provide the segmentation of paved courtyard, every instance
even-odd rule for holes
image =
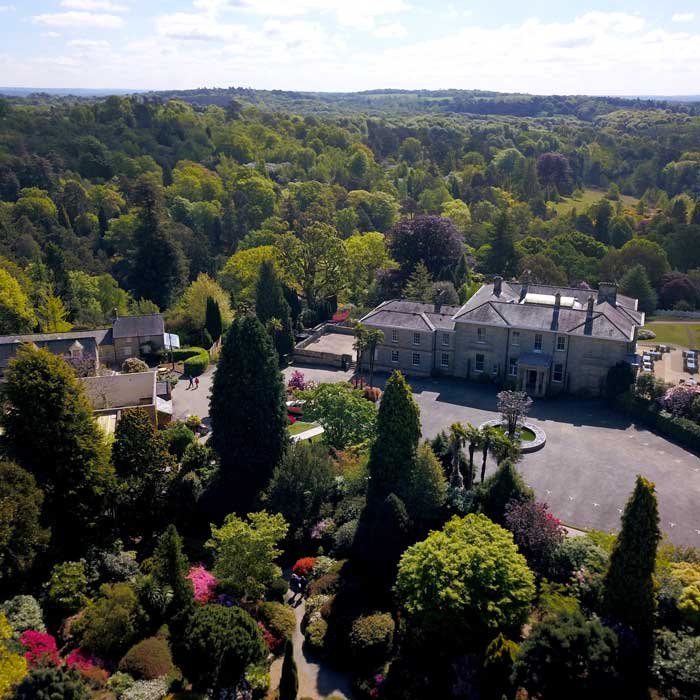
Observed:
[[[617,530],[622,509],[633,487],[636,474],[640,473],[656,483],[663,532],[675,543],[700,546],[700,458],[686,450],[642,427],[638,427],[600,401],[567,398],[536,400],[529,418],[547,432],[547,444],[542,450],[525,456],[518,466],[526,481],[534,488],[537,498],[548,503],[553,513],[567,524],[583,528]],[[420,408],[424,436],[429,438],[456,421],[477,425],[498,415],[495,387],[450,379],[426,378],[409,378]],[[186,390],[187,382],[180,382],[174,392],[175,417],[181,419],[192,412],[205,419],[208,415],[208,396],[212,374],[211,368],[201,379],[199,390]],[[285,375],[289,377],[295,369],[300,369],[309,380],[330,382],[348,380],[351,372],[299,366],[286,368]],[[381,387],[388,376],[378,374],[375,383]],[[487,474],[495,467],[490,462]]]

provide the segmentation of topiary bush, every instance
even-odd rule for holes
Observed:
[[[17,635],[27,630],[33,630],[41,632],[45,632],[45,626],[43,620],[41,607],[37,601],[33,596],[25,595],[19,595],[6,601],[0,606],[0,610],[4,613],[14,633]]]
[[[173,663],[169,647],[165,639],[158,637],[151,637],[137,643],[129,649],[119,662],[119,670],[138,680],[152,680],[168,674],[173,670]]]
[[[283,578],[276,578],[270,585],[267,590],[266,595],[267,600],[275,602],[284,602],[284,599],[289,589],[287,581]]]
[[[44,667],[36,669],[21,682],[16,691],[13,700],[51,700],[55,699],[66,700],[90,700],[91,695],[77,671],[71,669],[67,671],[61,668],[51,667]]]
[[[391,615],[387,613],[376,613],[357,618],[351,625],[349,641],[352,654],[359,664],[373,666],[378,664],[385,660],[391,652],[395,628],[395,624]]]
[[[208,351],[200,347],[191,347],[173,350],[173,358],[175,362],[182,362],[184,369],[184,376],[200,376],[208,367],[210,359]]]
[[[324,652],[325,637],[328,629],[328,624],[323,618],[319,617],[308,623],[305,632],[305,642],[309,649],[317,654],[322,655]]]
[[[258,612],[259,617],[266,627],[276,636],[286,641],[292,638],[296,625],[296,619],[293,610],[286,605],[276,602],[266,602],[259,605]]]

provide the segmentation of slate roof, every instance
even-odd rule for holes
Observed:
[[[502,282],[500,295],[494,295],[494,284],[483,285],[461,308],[443,306],[437,314],[433,305],[399,300],[386,301],[361,320],[368,325],[428,331],[437,329],[454,330],[456,323],[462,322],[536,330],[550,331],[624,341],[632,341],[635,326],[643,326],[644,314],[636,309],[638,300],[617,294],[615,306],[606,301],[598,301],[597,290],[541,285],[529,285],[525,287],[519,283]],[[550,303],[521,303],[523,292],[552,296],[558,293],[563,297],[572,297],[576,300],[573,307],[562,306],[558,310]],[[592,317],[588,320],[588,300],[592,295],[594,300]]]
[[[98,354],[97,348],[103,341],[108,332],[107,330],[97,330],[93,331],[82,331],[47,334],[31,334],[0,336],[0,368],[5,368],[14,357],[19,347],[26,343],[33,343],[40,348],[46,348],[54,355],[66,355],[76,340],[80,342],[86,355],[96,358]]]
[[[390,300],[381,304],[360,320],[364,324],[374,326],[400,328],[419,331],[450,330],[454,330],[454,314],[458,311],[458,307],[442,306],[437,313],[433,304],[429,304],[400,300]]]
[[[150,315],[130,316],[120,316],[115,319],[113,323],[113,335],[115,339],[152,336],[162,336],[165,331],[164,322],[162,314],[148,314]]]

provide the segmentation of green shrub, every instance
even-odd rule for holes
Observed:
[[[286,640],[291,639],[296,626],[296,619],[292,609],[278,602],[266,602],[259,605],[258,612],[260,619],[269,630],[276,636]]]
[[[175,422],[166,428],[162,433],[167,443],[168,451],[180,461],[183,457],[184,453],[188,446],[194,442],[196,438],[193,432],[182,422]]]
[[[196,376],[200,375],[207,369],[210,360],[208,351],[200,347],[190,347],[188,348],[182,348],[173,350],[173,358],[175,362],[182,362],[184,367],[184,374],[188,376]]]
[[[395,626],[393,618],[387,613],[377,613],[357,618],[352,624],[350,632],[350,648],[355,659],[362,664],[375,665],[386,659],[392,649]]]
[[[318,654],[322,654],[324,650],[325,637],[328,629],[328,623],[323,619],[319,617],[310,622],[307,626],[305,632],[305,642],[312,651]]]
[[[320,595],[311,596],[306,599],[305,608],[307,618],[311,618],[316,612],[320,612],[324,605],[330,600],[330,596],[323,594],[318,594]]]
[[[45,698],[49,699],[74,700],[90,700],[91,695],[78,673],[74,670],[66,670],[54,667],[35,668],[22,682],[18,687],[14,696],[14,700],[36,700]]]
[[[637,340],[650,340],[656,337],[656,333],[648,329],[642,329],[638,331]]]
[[[273,580],[266,593],[266,598],[270,601],[278,602],[279,603],[284,602],[285,597],[289,589],[287,581],[283,578],[278,578]]]
[[[270,673],[265,665],[250,665],[245,672],[245,679],[250,686],[253,698],[257,699],[266,697],[271,684]]]
[[[6,601],[0,606],[0,610],[4,613],[14,633],[18,634],[27,630],[33,630],[41,632],[45,632],[45,627],[42,616],[42,610],[37,601],[33,596],[25,595],[18,595],[11,599]]]
[[[126,673],[120,672],[118,671],[111,676],[107,682],[106,688],[118,697],[119,697],[134,684],[134,679]]]
[[[167,642],[159,637],[152,637],[143,640],[130,648],[119,663],[119,670],[130,675],[136,679],[151,680],[166,675],[172,671],[173,665],[171,654]]]
[[[315,560],[314,566],[309,578],[315,580],[323,576],[330,571],[332,567],[336,564],[336,560],[327,556],[318,556]]]
[[[340,572],[331,570],[327,573],[316,580],[311,582],[308,589],[309,595],[314,596],[321,594],[328,594],[335,593],[338,589],[341,582],[341,577]]]
[[[349,555],[353,544],[359,523],[359,520],[350,520],[339,527],[336,531],[334,537],[334,544],[333,553],[338,556],[345,556]]]

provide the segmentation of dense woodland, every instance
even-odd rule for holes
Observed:
[[[639,476],[624,511],[619,536],[596,532],[573,539],[520,478],[518,436],[454,424],[428,443],[421,439],[420,411],[403,376],[394,372],[383,390],[343,383],[311,385],[297,372],[286,383],[280,371],[298,328],[308,328],[345,305],[355,316],[390,297],[463,303],[487,277],[497,274],[564,286],[614,280],[647,311],[700,307],[700,120],[693,105],[646,104],[631,100],[427,93],[327,96],[235,90],[85,99],[42,97],[0,99],[0,334],[102,327],[117,313],[165,312],[167,325],[194,346],[223,340],[211,396],[211,440],[203,445],[184,422],[157,430],[142,409],[125,410],[110,441],[100,433],[75,370],[62,359],[27,343],[5,373],[0,469],[0,697],[143,700],[171,698],[297,698],[298,682],[289,642],[295,625],[281,566],[308,580],[303,627],[307,649],[328,665],[350,674],[357,698],[469,698],[700,697],[700,553],[661,542],[654,484]],[[648,376],[627,393],[631,403],[653,404],[698,426],[700,399],[695,390],[670,390]],[[289,444],[292,397],[297,415],[324,425],[322,442]],[[528,401],[503,394],[504,418],[522,418]],[[359,329],[356,342],[369,356],[378,339]],[[270,660],[284,655],[279,683],[271,684]],[[614,375],[623,392],[634,379]]]

